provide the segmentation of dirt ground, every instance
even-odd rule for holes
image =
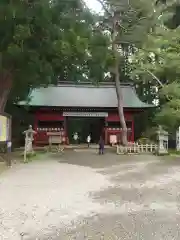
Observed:
[[[0,196],[4,196],[0,200],[0,240],[8,239],[17,240],[23,239],[32,240],[59,240],[64,239],[91,240],[114,240],[118,239],[127,240],[172,240],[180,239],[180,165],[179,163],[180,159],[160,158],[153,156],[137,156],[139,155],[119,156],[111,153],[107,153],[103,156],[98,156],[93,150],[84,152],[73,151],[69,151],[62,156],[52,155],[47,157],[42,161],[37,161],[27,164],[22,164],[15,167],[4,173],[0,176]]]
[[[5,163],[4,162],[0,162],[0,173],[1,173],[7,169],[7,167]]]

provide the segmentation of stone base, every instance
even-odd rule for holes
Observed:
[[[157,153],[159,156],[168,155],[169,154],[167,150],[168,149],[162,148],[164,149],[159,149],[158,148]]]

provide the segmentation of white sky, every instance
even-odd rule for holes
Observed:
[[[86,3],[88,7],[92,9],[92,10],[96,12],[100,12],[102,9],[101,4],[96,0],[85,0]]]

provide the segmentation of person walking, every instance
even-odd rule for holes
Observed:
[[[91,138],[90,133],[87,137],[87,139],[88,149],[90,146]]]
[[[100,136],[99,145],[99,155],[103,155],[104,153],[104,141],[102,137],[103,136]]]

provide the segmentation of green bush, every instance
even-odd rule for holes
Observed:
[[[141,139],[140,137],[137,141],[137,143],[142,144],[153,144],[154,142],[148,138],[142,137]]]

